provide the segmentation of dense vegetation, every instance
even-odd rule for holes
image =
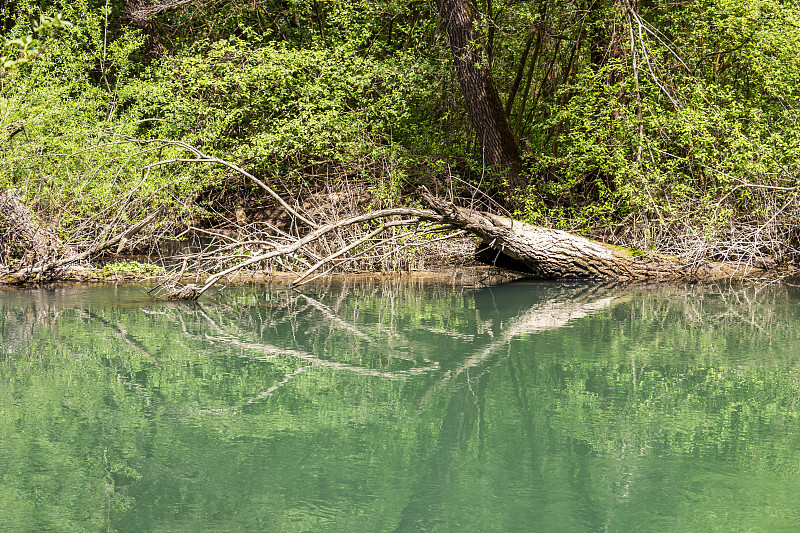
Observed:
[[[171,207],[156,232],[178,234],[192,221],[235,217],[235,207],[258,208],[266,200],[239,176],[217,167],[178,162],[150,167],[155,162],[191,156],[177,147],[155,148],[154,139],[180,140],[239,165],[299,202],[310,194],[356,188],[364,208],[416,201],[410,193],[420,183],[459,190],[474,184],[530,222],[585,232],[620,244],[705,258],[752,261],[769,255],[788,260],[796,254],[800,91],[800,5],[778,0],[686,0],[681,2],[610,0],[479,0],[475,2],[261,0],[256,2],[191,0],[13,0],[4,4],[2,26],[6,40],[28,36],[41,16],[59,14],[72,24],[41,38],[33,61],[4,68],[0,100],[1,189],[11,188],[68,242],[85,242],[117,231],[162,204]],[[477,36],[478,64],[496,90],[522,159],[514,176],[487,162],[460,84],[440,13],[443,2],[470,8]]]

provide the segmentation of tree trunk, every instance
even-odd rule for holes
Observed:
[[[0,245],[6,265],[14,259],[21,260],[26,265],[31,265],[52,260],[63,252],[65,248],[60,242],[53,231],[41,228],[32,212],[17,196],[13,188],[0,193],[0,227],[3,231],[0,235]]]
[[[498,94],[490,71],[488,59],[482,49],[482,40],[474,27],[472,14],[467,0],[436,0],[440,19],[445,28],[453,55],[460,86],[466,102],[470,117],[479,139],[485,163],[505,175],[513,188],[525,187],[525,182],[521,177],[521,161],[517,145]]]
[[[729,278],[743,278],[765,270],[760,267],[751,267],[709,262],[690,264],[677,257],[628,249],[595,241],[559,230],[550,229],[531,225],[504,217],[462,208],[434,196],[427,191],[422,191],[422,198],[441,218],[438,222],[462,229],[480,238],[488,250],[483,257],[498,266],[530,274],[542,279],[664,280],[705,280]]]

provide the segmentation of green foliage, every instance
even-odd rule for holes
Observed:
[[[558,84],[542,80],[535,110],[540,118],[522,126],[528,137],[531,185],[523,216],[560,227],[611,228],[632,215],[668,232],[692,231],[713,239],[732,230],[770,224],[768,232],[790,241],[795,219],[774,217],[791,204],[797,181],[800,137],[793,118],[800,101],[797,79],[800,67],[796,52],[800,39],[799,12],[796,5],[763,0],[745,2],[690,2],[676,6],[659,3],[641,5],[642,32],[635,23],[629,33],[627,19],[610,6],[604,17],[619,25],[587,30],[554,16],[548,23],[572,32],[586,50],[569,71],[558,55],[541,62]],[[672,241],[660,245],[674,250]]]
[[[277,33],[256,31],[256,16],[226,5],[213,32],[202,19],[176,10],[154,19],[155,27],[178,25],[168,53],[161,56],[153,50],[154,33],[130,23],[137,15],[120,4],[80,0],[76,3],[54,2],[49,5],[16,4],[14,12],[5,11],[19,22],[46,9],[59,9],[75,23],[51,41],[38,60],[9,74],[0,101],[0,124],[22,131],[0,146],[4,161],[0,186],[15,187],[46,223],[57,226],[65,240],[78,241],[121,228],[162,204],[170,205],[170,220],[160,227],[167,231],[185,217],[205,215],[207,208],[221,203],[231,190],[249,190],[251,185],[218,168],[180,164],[146,165],[187,155],[172,149],[126,142],[127,137],[182,140],[238,164],[265,180],[291,189],[305,178],[305,170],[313,164],[359,180],[372,180],[378,204],[397,202],[407,162],[414,162],[441,142],[430,135],[438,129],[434,115],[441,78],[448,76],[444,64],[423,58],[414,50],[412,36],[428,30],[418,6],[330,3],[320,7],[325,13],[308,12],[308,4],[293,2]],[[306,32],[306,25],[323,15],[332,29],[324,36]],[[385,42],[380,37],[387,12],[397,19]],[[235,20],[238,30],[220,35],[216,31]],[[299,22],[303,27],[299,34],[291,29]],[[411,27],[400,19],[412,17]]]
[[[127,275],[135,277],[151,276],[165,273],[165,268],[155,265],[142,263],[135,261],[123,261],[105,265],[99,272],[101,276]]]
[[[132,113],[158,121],[143,122],[138,134],[180,139],[236,161],[247,161],[251,170],[267,176],[276,176],[316,161],[324,161],[356,168],[360,159],[387,157],[394,143],[414,142],[414,131],[421,118],[414,108],[423,106],[434,88],[429,78],[429,71],[406,56],[380,62],[360,57],[344,48],[332,50],[294,49],[283,43],[271,43],[257,49],[248,49],[245,43],[236,40],[218,42],[196,47],[187,54],[165,59],[149,71],[149,76],[120,92],[121,102],[134,101]]]
[[[209,212],[231,196],[255,194],[241,179],[217,168],[170,164],[151,170],[139,186],[144,166],[181,154],[141,152],[141,146],[115,142],[125,136],[182,140],[240,165],[280,189],[295,191],[331,175],[367,181],[376,206],[401,201],[410,188],[454,173],[469,182],[486,186],[499,198],[509,198],[505,186],[484,166],[460,95],[446,38],[429,3],[388,0],[312,2],[270,0],[256,4],[202,2],[165,9],[100,0],[18,2],[2,11],[10,39],[25,41],[31,19],[55,27],[63,19],[72,23],[49,36],[36,61],[18,65],[3,78],[0,124],[18,133],[0,145],[3,157],[2,186],[16,186],[47,220],[61,223],[66,235],[109,231],[106,208],[122,197],[131,203],[122,218],[129,222],[157,204],[179,208],[173,221]],[[661,2],[640,4],[641,25],[626,15],[619,2],[604,0],[593,5],[589,17],[566,1],[494,1],[476,3],[474,13],[501,97],[508,104],[510,124],[524,144],[529,189],[517,203],[520,217],[550,226],[607,233],[635,218],[639,223],[619,242],[636,247],[676,250],[688,234],[712,241],[741,230],[768,226],[772,242],[796,242],[794,197],[800,153],[796,111],[800,106],[799,83],[800,10],[793,4],[776,0]],[[768,246],[757,253],[774,253],[777,248]]]
[[[64,21],[60,13],[52,17],[41,14],[38,21],[33,24],[33,33],[15,38],[5,39],[0,48],[0,77],[4,76],[7,72],[33,60],[44,50],[44,45],[41,40],[51,34],[54,30],[70,26],[70,22]]]
[[[74,21],[51,38],[37,59],[11,72],[5,77],[0,105],[0,124],[12,125],[16,135],[0,143],[4,163],[0,169],[0,187],[14,187],[24,201],[33,208],[44,222],[55,227],[66,241],[76,243],[118,232],[162,204],[169,204],[179,218],[193,205],[189,200],[208,184],[202,173],[189,168],[180,173],[173,168],[160,168],[148,173],[143,171],[143,166],[174,154],[174,150],[153,151],[126,141],[123,135],[134,132],[134,125],[117,122],[119,108],[117,92],[129,84],[129,75],[138,68],[132,58],[143,41],[136,28],[110,32],[100,6],[85,2],[55,6],[63,9],[62,17]],[[16,4],[18,18],[38,13],[39,6]]]

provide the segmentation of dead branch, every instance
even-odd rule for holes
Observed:
[[[246,177],[255,183],[264,190],[286,210],[291,215],[309,226],[316,228],[318,225],[304,216],[292,207],[276,192],[262,181],[238,166],[234,164],[216,157],[206,155],[198,149],[186,143],[161,139],[145,140],[130,137],[126,137],[129,141],[143,144],[158,143],[180,147],[192,153],[196,157],[192,158],[175,158],[163,160],[145,166],[143,170],[147,170],[154,167],[178,162],[185,163],[207,163],[218,164],[229,168],[239,174]]]
[[[167,294],[166,299],[186,299],[195,300],[222,278],[230,275],[246,267],[275,257],[288,255],[301,249],[305,246],[338,229],[356,224],[368,222],[373,220],[395,216],[410,216],[425,220],[437,221],[442,217],[430,210],[414,208],[388,208],[347,218],[342,220],[324,225],[291,243],[286,245],[277,246],[271,251],[251,257],[209,277],[205,284],[201,287],[194,286],[181,288],[178,293]]]
[[[25,267],[15,272],[11,273],[12,278],[21,281],[31,275],[38,275],[52,271],[69,264],[79,262],[84,260],[95,254],[119,244],[122,244],[150,224],[160,215],[163,210],[163,206],[157,209],[135,225],[123,232],[113,237],[93,246],[81,253],[72,253],[66,257],[35,266]]]
[[[335,260],[346,253],[355,248],[374,238],[389,228],[404,225],[418,224],[421,221],[417,218],[405,219],[387,222],[371,232],[355,241],[349,245],[342,248],[338,251],[321,260],[307,270],[290,284],[295,287],[303,284],[303,281],[312,273],[321,267],[330,262]]]

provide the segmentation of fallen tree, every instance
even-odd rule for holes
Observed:
[[[380,235],[390,228],[401,226],[415,226],[419,228],[446,230],[452,235],[469,234],[478,238],[480,254],[484,261],[542,279],[553,280],[573,279],[630,281],[637,280],[675,281],[679,280],[704,281],[778,275],[773,265],[706,261],[696,262],[669,255],[641,251],[604,243],[566,232],[532,225],[507,217],[459,206],[434,194],[422,186],[418,195],[428,208],[399,208],[379,210],[317,226],[303,236],[259,254],[254,255],[208,277],[203,285],[188,285],[167,294],[167,298],[196,299],[222,279],[243,268],[277,256],[303,253],[305,248],[326,235],[364,222],[381,221],[380,225],[354,238],[346,245],[318,259],[289,284],[295,286],[309,281],[311,274],[348,258],[347,253],[359,253],[381,239]]]
[[[269,262],[281,269],[296,273],[291,286],[301,285],[355,260],[394,254],[411,248],[428,246],[458,236],[470,235],[478,239],[478,255],[484,262],[544,279],[649,280],[707,280],[765,275],[769,265],[748,263],[690,261],[680,257],[631,249],[604,243],[566,232],[532,225],[480,209],[462,206],[423,187],[418,188],[418,197],[424,207],[399,206],[371,211],[319,215],[319,210],[305,208],[296,201],[288,201],[265,183],[235,164],[205,154],[195,147],[176,141],[127,139],[145,145],[172,146],[188,152],[189,156],[161,160],[144,166],[143,172],[168,164],[210,164],[222,166],[258,185],[289,218],[283,226],[247,224],[246,216],[238,217],[235,232],[191,227],[186,230],[200,231],[212,240],[201,249],[178,257],[180,266],[172,269],[159,286],[161,298],[195,300],[218,283],[228,281],[243,269],[263,268]],[[10,190],[0,194],[0,211],[6,235],[30,250],[13,269],[5,266],[6,281],[21,282],[48,276],[57,278],[59,270],[126,241],[161,215],[159,209],[114,237],[85,246],[83,250],[59,244],[53,230],[42,230],[36,218]],[[194,273],[194,283],[187,283],[186,272]]]
[[[422,198],[440,217],[439,222],[464,230],[480,238],[484,246],[483,259],[490,259],[494,253],[494,263],[544,279],[660,280],[701,279],[707,280],[760,274],[766,269],[762,266],[712,262],[690,263],[678,257],[648,252],[607,244],[563,231],[531,225],[505,217],[456,206],[423,190]]]
[[[346,218],[314,228],[304,235],[278,245],[273,244],[267,251],[247,257],[208,277],[202,285],[189,284],[174,288],[166,293],[165,298],[195,300],[220,281],[242,269],[276,257],[302,254],[317,255],[308,248],[329,234],[368,222],[380,221],[380,225],[364,232],[346,245],[320,258],[296,276],[290,285],[295,286],[308,282],[312,274],[326,267],[331,270],[337,262],[347,260],[349,253],[355,255],[382,241],[380,235],[389,229],[401,226],[417,226],[411,233],[419,232],[421,227],[447,230],[454,234],[468,233],[479,238],[486,258],[494,255],[493,264],[544,279],[554,280],[573,279],[602,280],[711,280],[763,275],[767,273],[764,266],[733,264],[713,262],[689,263],[678,257],[634,250],[607,244],[562,231],[535,226],[506,217],[458,206],[422,188],[419,195],[429,208],[397,208],[380,210]],[[262,238],[234,243],[228,246],[257,243],[263,246],[271,242]],[[202,253],[192,259],[199,260]]]

